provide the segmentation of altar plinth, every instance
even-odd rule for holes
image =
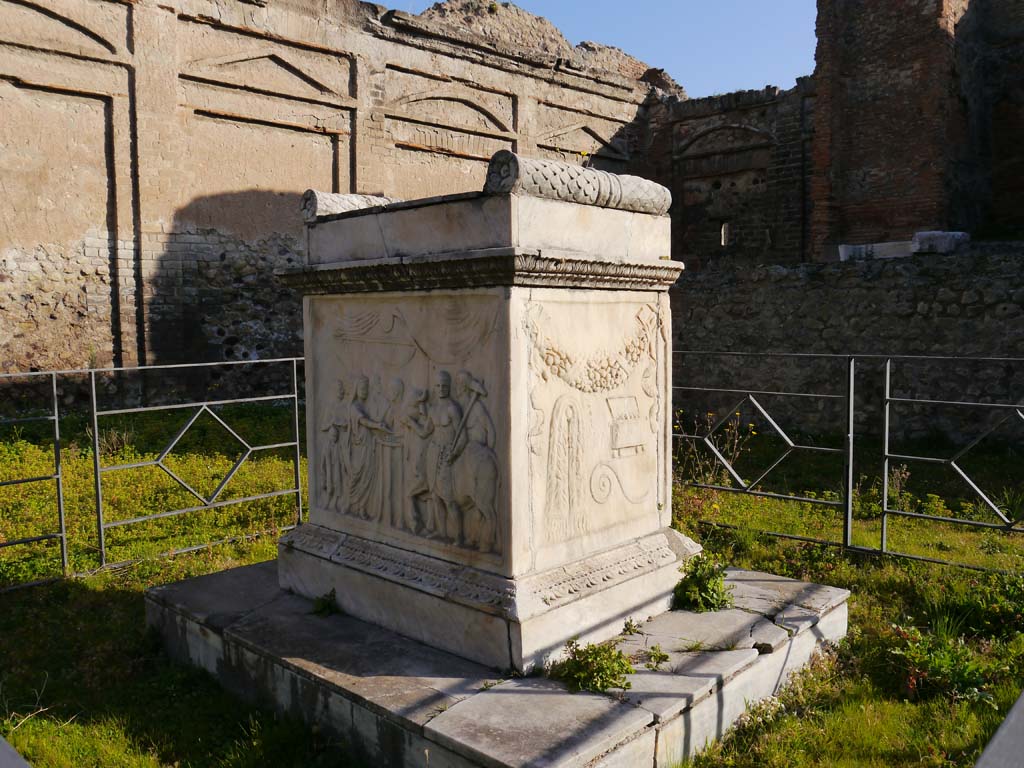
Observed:
[[[525,160],[504,151],[492,159],[485,193],[395,203],[310,219],[308,266],[283,278],[304,293],[310,520],[280,540],[279,584],[308,598],[332,595],[341,611],[475,661],[521,672],[552,659],[572,636],[589,642],[616,636],[629,616],[641,619],[667,610],[681,564],[700,547],[671,528],[671,374],[669,289],[683,266],[670,260],[669,192],[650,182],[557,163]]]

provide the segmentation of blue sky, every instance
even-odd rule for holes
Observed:
[[[790,88],[798,76],[812,74],[814,63],[816,1],[812,0],[634,0],[624,4],[621,0],[517,0],[516,5],[551,20],[574,45],[585,39],[617,46],[647,63],[667,70],[694,97],[771,85]],[[390,0],[390,7],[417,14],[432,4],[432,0]]]

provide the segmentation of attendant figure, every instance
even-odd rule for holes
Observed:
[[[383,430],[383,426],[371,417],[368,407],[369,381],[365,375],[361,375],[356,381],[349,414],[349,461],[350,467],[348,484],[347,513],[366,520],[373,519],[374,513],[380,510],[373,510],[372,500],[376,470],[376,441],[374,433],[379,430]]]
[[[349,427],[348,403],[346,401],[346,388],[343,380],[339,379],[337,383],[337,402],[321,430],[326,436],[320,456],[320,479],[321,503],[328,508],[338,510],[345,500],[345,480],[348,475],[348,453],[347,434]]]
[[[463,416],[460,406],[451,399],[451,376],[445,371],[439,371],[434,388],[435,401],[429,406],[424,433],[429,438],[426,454],[426,469],[431,501],[434,507],[435,523],[441,536],[452,543],[461,544],[463,535],[460,511],[455,497],[452,466],[465,444],[465,434],[458,431]]]

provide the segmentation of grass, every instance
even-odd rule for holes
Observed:
[[[294,521],[296,508],[293,494],[112,528],[105,533],[108,564],[151,556],[256,531],[277,532]],[[70,573],[90,572],[100,566],[92,441],[86,424],[72,418],[63,420],[62,472]],[[104,472],[102,486],[104,522],[109,523],[203,504],[157,466]],[[204,497],[210,497],[244,451],[240,443],[209,415],[201,416],[165,458],[165,465]],[[192,413],[179,412],[141,415],[109,420],[101,426],[100,459],[103,468],[156,460]],[[0,543],[58,531],[56,484],[51,481],[10,486],[0,490]],[[293,448],[255,452],[242,464],[217,501],[234,500],[294,488]],[[49,475],[54,471],[52,438],[44,432],[10,428],[0,435],[0,481]],[[276,444],[292,440],[291,409],[244,405],[218,409],[218,414],[251,445]],[[56,540],[0,549],[0,587],[60,575],[60,553]]]
[[[174,664],[161,653],[158,638],[145,630],[142,593],[149,586],[274,558],[279,531],[295,518],[295,496],[284,496],[113,529],[107,535],[108,561],[140,560],[133,565],[0,595],[0,733],[36,767],[89,768],[179,766],[355,766],[345,748],[297,723],[252,709],[227,694],[206,673]],[[91,442],[85,423],[73,417],[62,421],[64,490],[71,571],[89,571],[99,566]],[[103,486],[107,522],[199,504],[197,500],[159,469],[149,468],[106,473]],[[211,493],[239,456],[238,442],[206,415],[195,424],[167,459],[168,466],[204,495]],[[103,466],[155,459],[189,416],[185,414],[110,419],[100,437]],[[56,497],[52,482],[5,487],[0,492],[0,542],[57,530]],[[11,429],[0,442],[0,479],[50,474],[53,466],[52,444],[44,430]],[[286,450],[258,453],[243,465],[220,498],[235,499],[294,486],[293,455]],[[217,411],[248,443],[265,444],[291,440],[291,413],[289,409],[243,406]],[[59,551],[55,542],[0,549],[0,587],[60,574]],[[263,530],[264,536],[168,559],[156,556],[165,551]]]
[[[831,507],[680,488],[673,502],[677,526],[701,540],[709,554],[728,563],[850,588],[850,638],[796,679],[779,697],[753,710],[727,738],[693,762],[697,766],[971,766],[1024,686],[1024,582],[1021,577],[987,574],[891,558],[844,554],[840,548],[766,538],[756,528],[840,540],[842,520]],[[251,708],[230,697],[206,674],[170,663],[144,628],[142,591],[149,586],[272,558],[277,534],[294,516],[294,498],[280,497],[115,529],[108,534],[109,560],[141,560],[133,565],[0,596],[0,732],[36,766],[353,766],[347,748],[297,724]],[[892,548],[1022,572],[1020,538],[948,524],[903,525],[890,522],[889,541]],[[87,572],[98,566],[90,441],[85,424],[69,420],[64,433],[65,494],[72,569]],[[107,520],[117,520],[197,503],[161,471],[148,468],[104,475]],[[211,492],[238,456],[237,442],[205,416],[175,449],[167,464],[203,493]],[[100,438],[103,466],[155,458],[180,426],[180,421],[139,416],[110,421]],[[6,540],[56,529],[55,500],[51,483],[7,487],[0,491],[0,536]],[[43,429],[0,433],[0,479],[51,472],[52,448]],[[912,468],[900,504],[942,506],[955,517],[981,514],[953,482],[928,466]],[[286,450],[253,456],[223,493],[238,498],[291,486],[293,468]],[[289,440],[292,414],[287,408],[244,408],[217,411],[248,441],[267,443]],[[827,455],[781,465],[777,488],[832,500],[838,471]],[[53,543],[0,550],[0,586],[60,573]],[[858,543],[871,542],[880,532],[880,491],[867,468],[856,468],[861,479],[855,511]],[[1019,475],[1017,456],[989,455],[977,471],[986,488]],[[264,528],[267,536],[166,559],[157,553]],[[773,454],[754,445],[742,457],[744,477]],[[1014,486],[1002,483],[999,496],[1012,505]]]
[[[145,630],[142,593],[148,586],[268,559],[275,555],[275,541],[270,536],[248,543],[221,547],[172,559],[149,560],[127,568],[0,595],[0,733],[37,768],[155,768],[159,766],[221,767],[290,766],[353,766],[344,746],[312,732],[302,724],[251,709],[223,691],[213,678],[197,670],[172,663],[160,650],[158,638]]]
[[[678,490],[676,526],[700,537],[707,551],[731,564],[851,589],[849,636],[837,649],[823,656],[779,695],[749,713],[725,738],[689,764],[697,768],[728,766],[757,768],[779,766],[972,766],[1024,686],[1024,577],[978,573],[955,568],[886,557],[845,554],[840,548],[761,536],[747,529],[724,529],[699,523],[690,513],[701,507],[691,497],[708,496],[704,503],[728,507],[730,501],[723,494]],[[941,681],[947,657],[936,651],[936,647],[963,649],[953,656],[953,673],[966,677],[979,673],[983,688],[976,695],[951,683],[931,690],[920,683],[921,667],[907,663],[905,632],[913,628],[933,644],[925,648],[928,671]],[[760,522],[777,523],[771,516],[772,503],[761,504]]]

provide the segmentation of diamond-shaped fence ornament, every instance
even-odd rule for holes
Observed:
[[[714,424],[704,437],[703,442],[706,446],[715,456],[718,461],[727,471],[740,488],[747,490],[753,490],[763,482],[773,470],[779,466],[796,448],[795,444],[781,427],[753,395],[747,395],[728,411],[724,417]],[[745,482],[737,470],[722,452],[713,439],[716,434],[726,429],[734,414],[742,412],[743,406],[748,403],[753,408],[782,441],[785,447],[781,455],[773,462],[754,480],[750,482]]]
[[[972,452],[979,446],[1002,430],[1018,428],[1024,423],[1024,408],[1014,408],[1000,418],[988,429],[955,454],[947,463],[954,471],[976,494],[984,505],[1004,523],[1010,527],[1023,521],[1010,516],[997,502],[991,494],[985,492],[982,488],[970,475],[964,464]]]
[[[206,506],[214,504],[230,481],[254,450],[244,439],[215,413],[204,404],[186,422],[156,460],[156,464],[182,487]],[[173,458],[174,450],[190,431],[204,416],[213,420],[227,438],[239,445],[239,449],[236,453],[236,460],[211,493],[205,495],[193,486],[199,483],[189,483],[167,464],[167,458]]]

